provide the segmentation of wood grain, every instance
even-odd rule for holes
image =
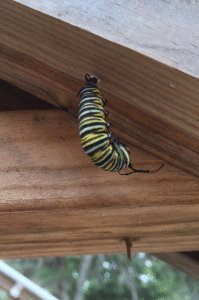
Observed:
[[[79,1],[73,0],[69,1],[45,0],[16,0],[19,2],[30,7],[88,31],[116,43],[137,51],[177,69],[196,77],[199,78],[199,69],[198,71],[199,58],[198,54],[199,44],[198,34],[199,30],[199,25],[198,21],[199,9],[197,1],[190,1],[174,0],[170,1],[160,0],[146,0],[138,1],[130,0],[126,1],[112,0],[98,0],[96,5],[91,1],[83,0]]]
[[[133,144],[198,176],[199,172],[199,80],[156,61],[130,49],[126,48],[56,19],[9,0],[0,2],[0,22],[1,26],[0,35],[0,61],[1,65],[0,74],[1,78],[43,99],[58,106],[58,102],[67,107],[70,113],[77,116],[78,112],[78,104],[77,93],[84,82],[85,73],[95,74],[100,80],[99,84],[103,97],[108,99],[107,109],[109,113],[109,120],[113,125],[111,129],[114,133],[119,135],[125,142]]]
[[[1,139],[0,144],[0,180],[1,184],[0,195],[0,257],[50,256],[54,255],[114,253],[126,253],[126,246],[124,238],[131,237],[133,241],[132,252],[156,252],[198,250],[199,218],[199,181],[193,176],[169,164],[165,164],[164,168],[154,174],[135,174],[127,177],[114,173],[104,172],[93,165],[83,151],[78,134],[78,123],[76,119],[64,111],[28,111],[0,112]],[[130,146],[133,165],[137,168],[143,168],[156,169],[162,161],[140,149]]]

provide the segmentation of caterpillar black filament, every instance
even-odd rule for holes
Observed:
[[[92,162],[97,166],[101,168],[105,171],[113,172],[117,171],[119,172],[127,167],[133,170],[129,173],[119,175],[127,175],[138,172],[143,173],[153,173],[158,171],[164,166],[162,165],[157,169],[153,171],[147,170],[138,170],[133,168],[130,162],[130,151],[129,147],[122,143],[118,137],[117,137],[111,142],[112,132],[107,132],[107,130],[111,125],[104,120],[108,113],[104,110],[104,106],[106,102],[101,96],[97,84],[98,79],[96,77],[92,77],[88,74],[85,75],[86,83],[79,91],[78,95],[80,95],[79,108],[79,131],[81,138],[82,146],[85,152],[89,157]]]

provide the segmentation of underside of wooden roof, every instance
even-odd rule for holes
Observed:
[[[198,250],[199,235],[199,183],[198,179],[199,171],[199,80],[127,48],[121,46],[14,2],[7,0],[0,3],[0,61],[1,65],[0,78],[56,106],[63,105],[68,112],[59,110],[11,111],[1,112],[0,123],[1,128],[0,181],[2,185],[0,200],[0,257],[10,257],[41,256],[78,254],[125,253],[125,238],[129,237],[133,242],[132,252],[170,252]],[[129,176],[121,176],[117,173],[104,172],[93,165],[82,149],[78,131],[78,100],[77,93],[84,83],[84,76],[87,72],[99,77],[99,86],[102,96],[107,99],[108,122],[112,123],[111,130],[130,146],[132,162],[134,168],[155,169],[164,162],[164,167],[156,174],[136,174]],[[4,101],[10,97],[5,96]]]
[[[198,118],[199,110],[198,98],[199,94],[199,80],[145,56],[137,52],[106,40],[91,33],[36,11],[10,0],[1,2],[1,27],[0,38],[1,64],[0,77],[40,98],[56,105],[65,105],[76,117],[78,113],[78,101],[77,94],[84,82],[84,74],[91,73],[98,77],[100,81],[99,86],[102,92],[103,97],[107,99],[107,108],[113,132],[128,142],[138,146],[194,174],[199,176],[199,122]]]

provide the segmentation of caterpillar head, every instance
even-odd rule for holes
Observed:
[[[92,77],[88,74],[85,75],[86,82],[95,84],[96,85],[98,81],[98,79],[96,77],[92,76]]]

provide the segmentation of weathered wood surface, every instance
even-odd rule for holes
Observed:
[[[110,113],[109,120],[113,125],[111,130],[127,142],[138,146],[194,174],[199,176],[199,80],[131,50],[103,39],[90,33],[19,4],[10,0],[0,2],[0,61],[1,65],[0,74],[1,78],[51,103],[65,105],[71,113],[77,116],[78,110],[78,100],[76,96],[78,91],[84,82],[83,79],[86,72],[94,74],[99,78],[103,97],[108,99],[107,109]]]
[[[78,134],[78,124],[76,119],[64,111],[49,111],[0,112],[1,139],[0,146],[0,180],[1,184],[0,195],[0,258],[82,254],[119,253],[126,253],[126,246],[123,238],[130,237],[133,241],[132,252],[169,252],[197,250],[199,241],[199,200],[198,196],[199,182],[197,178],[169,164],[165,164],[164,168],[156,174],[135,174],[127,177],[114,173],[104,172],[94,166],[83,152]],[[161,160],[131,145],[132,161],[134,167],[154,169],[161,165]]]
[[[185,253],[156,253],[155,256],[160,259],[171,265],[173,267],[185,273],[189,276],[195,278],[193,279],[199,280],[199,262],[192,259]]]
[[[96,3],[91,0],[72,0],[68,1],[58,0],[16,0],[19,2],[40,11],[91,32],[97,35],[137,51],[187,73],[199,78],[199,71],[198,67],[199,63],[199,38],[198,40],[199,24],[198,20],[199,12],[198,0],[174,0],[170,1],[160,0],[141,0],[143,1],[125,0],[98,0]]]

